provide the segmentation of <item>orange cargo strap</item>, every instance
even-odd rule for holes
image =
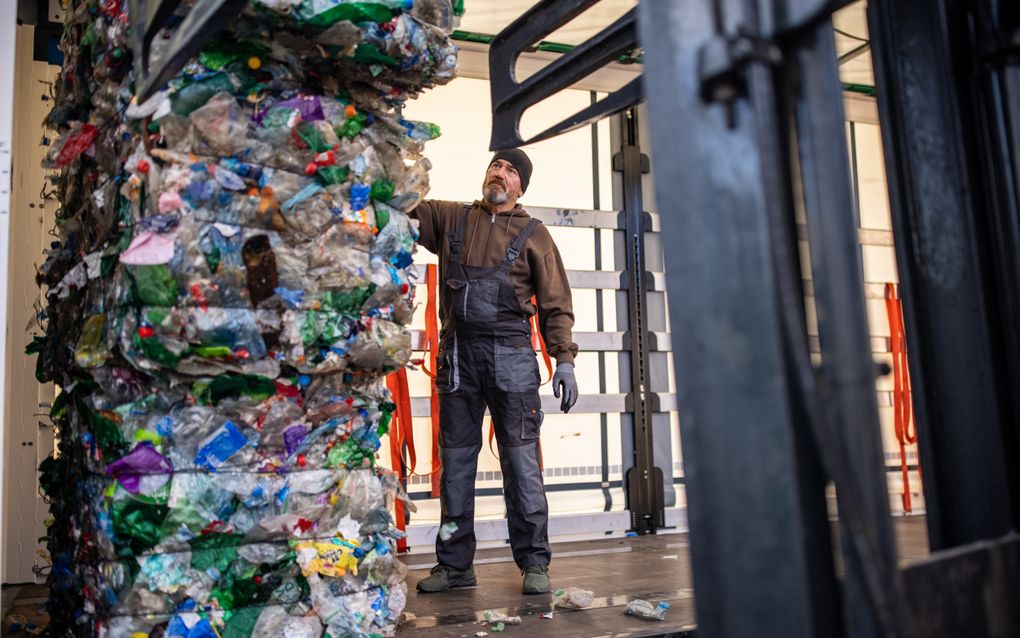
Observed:
[[[907,459],[906,454],[906,445],[916,443],[917,439],[916,427],[912,428],[912,408],[909,372],[901,301],[898,296],[895,284],[887,283],[885,287],[885,300],[890,329],[890,351],[892,356],[894,381],[893,400],[895,434],[899,444],[900,450],[903,491],[902,495],[904,511],[908,513],[912,511]]]
[[[416,452],[413,435],[413,423],[409,389],[406,369],[402,368],[388,376],[388,381],[392,380],[391,392],[393,396],[393,400],[396,405],[395,417],[399,425],[400,436],[399,440],[400,446],[398,452],[402,467],[402,478],[406,478],[414,473],[416,466]],[[404,460],[403,453],[406,448],[408,459]]]
[[[406,487],[406,478],[413,473],[416,465],[416,454],[414,443],[412,417],[406,369],[402,368],[386,377],[386,383],[396,407],[390,423],[389,436],[392,468]],[[398,499],[395,503],[395,518],[397,527],[403,532],[406,528],[407,514],[404,502]],[[407,551],[406,539],[398,539],[398,552]],[[403,455],[406,447],[409,458],[409,464]]]
[[[553,368],[551,358],[548,353],[544,339],[539,329],[538,313],[531,317],[532,337],[532,344],[534,349],[542,355],[546,367],[548,378],[542,385],[551,381],[553,374]],[[537,299],[534,295],[531,299],[532,305],[537,308]]]
[[[532,343],[536,351],[540,352],[545,364],[548,377],[542,385],[551,382],[553,375],[553,368],[551,358],[548,352],[544,338],[539,329],[538,312],[531,317],[532,331]],[[544,459],[541,447],[541,442],[539,439],[537,446],[540,470],[544,472]],[[537,299],[534,295],[531,300],[532,305],[537,309]]]
[[[431,435],[432,445],[430,478],[431,496],[436,499],[439,495],[439,487],[441,462],[439,455],[439,428],[440,418],[439,399],[436,379],[439,339],[437,304],[437,266],[429,263],[426,267],[426,282],[427,294],[425,312],[425,341],[422,348],[426,353],[426,359],[422,366],[422,370],[430,379],[430,414],[432,431]]]

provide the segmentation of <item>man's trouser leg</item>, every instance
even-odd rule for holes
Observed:
[[[455,523],[458,529],[445,541],[437,536],[436,551],[438,562],[462,570],[471,566],[476,548],[476,539],[474,531],[475,487],[478,455],[482,445],[482,422],[485,408],[480,381],[482,371],[476,365],[472,349],[461,344],[459,348],[449,347],[442,356],[436,382],[440,390],[440,433],[439,437],[441,470],[440,486],[441,524]]]
[[[520,569],[533,565],[549,565],[551,558],[548,536],[548,507],[539,460],[538,439],[542,419],[541,404],[537,389],[523,392],[506,392],[494,386],[490,388],[488,402],[495,426],[501,465],[510,540],[515,561]]]

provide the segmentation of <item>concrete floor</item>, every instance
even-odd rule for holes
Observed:
[[[551,573],[554,588],[577,587],[595,592],[593,607],[582,611],[556,609],[551,620],[540,616],[552,610],[550,595],[524,596],[520,593],[521,577],[506,548],[479,550],[475,565],[479,586],[440,594],[418,595],[414,587],[434,563],[433,554],[411,554],[404,558],[410,569],[407,581],[410,592],[406,612],[407,619],[396,633],[399,638],[472,638],[480,632],[497,635],[482,622],[486,609],[523,617],[521,626],[506,626],[504,633],[508,636],[545,635],[588,637],[689,636],[695,624],[694,593],[691,579],[688,534],[667,534],[652,536],[607,539],[555,545]],[[38,635],[46,625],[46,614],[42,608],[47,592],[43,585],[4,586],[1,635]],[[928,543],[924,517],[893,518],[901,564],[905,565],[928,557]],[[666,601],[671,605],[664,622],[647,621],[622,614],[625,604],[636,597],[654,602]]]
[[[578,587],[595,592],[595,605],[582,611],[556,610],[552,619],[541,618],[541,614],[552,611],[551,596],[523,596],[520,592],[521,576],[507,549],[481,551],[475,565],[478,587],[437,594],[422,595],[414,592],[414,585],[427,574],[434,561],[433,555],[408,556],[407,562],[411,570],[408,576],[409,598],[406,610],[409,618],[396,633],[399,638],[470,638],[482,630],[494,635],[482,622],[486,609],[523,617],[521,626],[505,627],[506,636],[544,635],[609,638],[648,636],[688,637],[696,624],[688,538],[688,534],[666,534],[631,538],[620,538],[554,545],[551,573],[554,588]],[[925,517],[893,518],[901,566],[929,556]],[[624,606],[635,597],[655,603],[666,600],[671,606],[663,622],[647,621],[622,614]]]

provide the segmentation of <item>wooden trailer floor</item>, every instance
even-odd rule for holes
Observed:
[[[507,626],[502,635],[535,638],[547,636],[589,638],[600,637],[687,636],[696,623],[687,534],[662,535],[555,544],[551,575],[554,588],[577,587],[594,591],[595,601],[591,608],[579,611],[556,609],[551,620],[540,615],[551,610],[551,595],[525,596],[520,593],[521,577],[506,548],[478,551],[475,568],[479,583],[477,587],[430,595],[416,593],[415,584],[427,575],[434,562],[434,554],[409,554],[403,559],[409,565],[407,619],[397,631],[398,638],[471,638],[484,631],[492,638],[501,637],[481,622],[487,609],[523,617],[521,626]],[[46,625],[46,615],[42,607],[47,593],[43,585],[4,586],[1,635],[37,635]],[[919,561],[929,555],[924,517],[893,518],[901,564]],[[634,598],[643,598],[652,602],[667,601],[671,605],[664,622],[647,621],[623,615],[623,607]],[[22,625],[16,633],[10,630],[15,622]]]
[[[398,638],[470,638],[483,631],[493,638],[500,636],[482,622],[486,609],[522,617],[521,626],[507,626],[502,635],[507,638],[548,636],[588,638],[600,637],[689,636],[696,623],[688,537],[685,533],[610,539],[553,545],[553,561],[550,572],[554,589],[573,586],[594,591],[595,601],[591,608],[578,611],[556,609],[551,619],[542,618],[542,614],[551,611],[551,595],[525,596],[520,593],[522,576],[510,557],[509,548],[478,551],[475,566],[479,586],[435,594],[420,594],[415,591],[415,584],[426,576],[435,559],[431,554],[408,555],[405,559],[410,569],[407,580],[409,591],[406,612],[408,619],[397,631]],[[893,518],[901,564],[908,564],[929,555],[924,517]],[[643,598],[655,604],[663,600],[671,604],[664,622],[648,621],[625,615],[622,609],[633,598]]]

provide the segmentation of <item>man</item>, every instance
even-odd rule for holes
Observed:
[[[472,565],[475,550],[474,505],[477,458],[482,446],[482,420],[487,406],[493,419],[500,457],[510,539],[515,561],[524,575],[523,594],[550,592],[548,571],[551,555],[548,539],[548,509],[539,463],[537,443],[543,416],[539,394],[540,372],[531,341],[530,317],[537,313],[549,354],[558,360],[552,383],[564,413],[572,407],[578,395],[573,362],[578,349],[572,341],[573,316],[571,294],[561,257],[547,229],[516,203],[529,185],[533,165],[522,150],[497,151],[489,164],[483,183],[483,199],[470,204],[425,200],[411,214],[420,221],[420,245],[439,256],[440,308],[441,330],[436,381],[440,397],[441,523],[456,523],[456,531],[446,540],[436,538],[437,566],[417,585],[420,592],[435,592],[477,584]]]

